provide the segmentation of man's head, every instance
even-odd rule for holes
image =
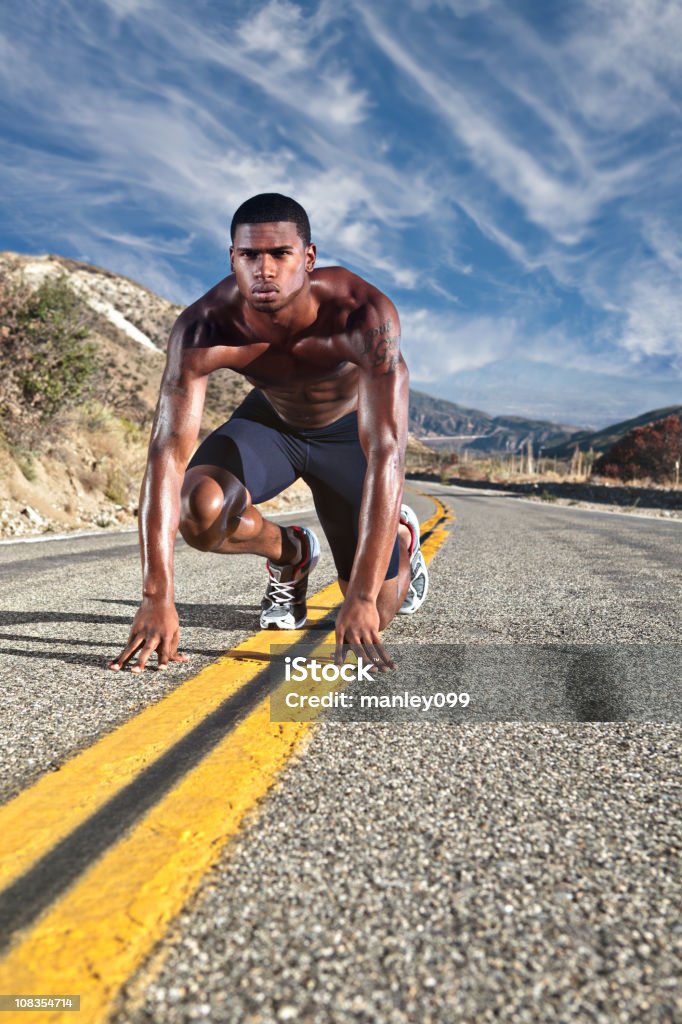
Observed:
[[[314,267],[316,251],[310,240],[310,224],[304,209],[294,200],[275,193],[254,196],[241,205],[234,215],[231,226],[232,244],[230,252],[232,269],[235,274],[240,292],[250,305],[260,312],[276,313],[309,290],[309,275]]]
[[[236,229],[241,224],[258,224],[276,222],[290,222],[296,225],[297,231],[305,248],[311,243],[311,230],[307,213],[301,205],[293,199],[278,193],[265,193],[254,196],[242,203],[233,216],[231,224],[231,238],[234,245]]]

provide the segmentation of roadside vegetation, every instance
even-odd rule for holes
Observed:
[[[452,478],[501,484],[587,484],[624,485],[643,488],[680,489],[680,472],[682,465],[682,424],[678,416],[672,415],[651,424],[635,428],[603,453],[581,451],[577,445],[570,460],[537,456],[529,444],[523,452],[480,456],[470,449],[459,453],[434,449],[414,467],[415,471],[438,475],[444,482]]]
[[[10,444],[40,447],[46,437],[63,426],[63,415],[94,396],[103,371],[95,346],[87,340],[93,325],[93,317],[89,309],[62,278],[44,280],[35,291],[19,285],[13,287],[5,283],[0,288],[0,333],[2,337],[0,352],[0,402],[2,434]]]
[[[680,466],[682,459],[682,424],[677,416],[672,415],[654,423],[633,429],[598,459],[594,466],[594,472],[606,478],[630,482],[637,479],[645,479],[657,484],[673,484],[677,487],[680,481]]]
[[[48,277],[36,288],[3,280],[0,284],[0,473],[3,493],[8,497],[0,511],[0,533],[23,533],[21,515],[26,519],[26,532],[33,532],[43,524],[47,530],[53,509],[62,514],[65,525],[75,516],[87,523],[105,526],[133,515],[143,466],[146,432],[139,425],[112,412],[107,399],[111,383],[109,369],[99,350],[97,317],[63,277]],[[25,507],[17,513],[16,502]]]

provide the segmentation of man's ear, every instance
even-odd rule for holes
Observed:
[[[230,267],[232,272],[236,271],[235,270],[234,263],[234,247],[230,246],[229,252],[230,258]]]
[[[313,242],[306,247],[305,254],[306,257],[305,262],[305,267],[306,271],[311,272],[314,268],[316,257],[316,245]]]

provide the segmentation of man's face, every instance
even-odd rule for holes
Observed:
[[[241,224],[236,228],[234,242],[230,252],[232,269],[236,276],[240,294],[258,311],[275,313],[285,307],[304,287],[309,272],[313,270],[315,259],[315,245],[305,246],[294,224],[290,222],[269,222],[261,224]]]

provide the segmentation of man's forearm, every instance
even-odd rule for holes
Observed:
[[[150,453],[142,485],[139,514],[139,530],[143,577],[143,596],[174,600],[173,573],[174,544],[180,520],[180,493],[182,474],[177,468],[174,459],[167,454]]]
[[[404,480],[404,458],[400,448],[396,447],[369,455],[360,514],[358,542],[347,595],[358,599],[375,601],[384,582],[396,537]]]

